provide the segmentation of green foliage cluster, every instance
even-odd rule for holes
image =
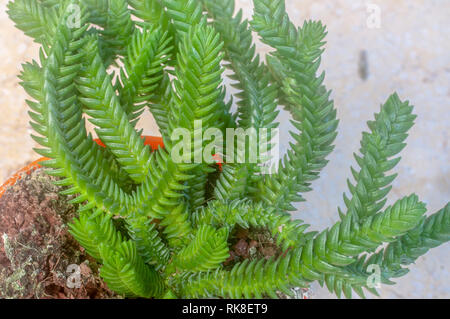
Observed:
[[[320,232],[307,232],[308,225],[289,216],[295,202],[301,202],[325,166],[337,134],[336,110],[324,83],[324,73],[318,72],[326,31],[320,22],[309,21],[297,28],[289,19],[283,0],[254,0],[254,15],[251,21],[243,20],[241,11],[236,13],[233,0],[16,0],[8,5],[9,15],[19,28],[41,45],[40,60],[24,64],[20,80],[33,101],[28,101],[35,140],[43,147],[35,151],[51,159],[44,163],[49,174],[60,177],[58,183],[80,208],[79,216],[70,224],[71,232],[91,256],[102,264],[101,275],[112,290],[130,297],[277,297],[278,290],[290,295],[293,287],[303,287],[316,280],[340,296],[351,297],[353,291],[364,297],[364,289],[377,293],[369,283],[369,267],[380,266],[382,283],[391,284],[391,279],[408,273],[407,266],[429,250],[450,240],[450,204],[432,216],[425,217],[425,205],[413,194],[385,208],[386,198],[396,175],[389,173],[401,159],[397,155],[404,147],[407,134],[415,119],[412,106],[394,94],[388,98],[363,135],[359,154],[354,154],[358,167],[351,169],[354,182],[348,181],[349,195],[344,195],[345,209],[339,209],[340,220],[330,228]],[[221,168],[210,163],[176,163],[170,155],[176,141],[170,139],[175,128],[185,128],[194,134],[194,121],[202,120],[204,131],[210,128],[277,128],[277,105],[282,105],[292,115],[293,141],[277,172],[270,175],[260,174],[260,163],[228,163]],[[237,227],[269,230],[282,253],[277,257],[246,260],[228,268],[223,266],[230,253],[230,238]],[[144,143],[135,124],[147,107],[152,113],[163,135],[165,147],[152,152]],[[233,113],[222,82],[225,67],[236,91],[237,112]],[[255,52],[251,31],[256,31],[262,41],[274,49],[263,62]],[[86,114],[106,148],[98,146],[84,126]]]

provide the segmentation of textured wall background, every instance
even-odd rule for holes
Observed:
[[[306,19],[321,19],[328,27],[329,32],[322,67],[327,73],[325,84],[332,89],[340,123],[335,152],[329,157],[330,163],[323,171],[322,178],[313,184],[314,192],[305,195],[307,202],[298,205],[299,211],[293,215],[310,223],[314,229],[324,229],[337,220],[337,206],[343,206],[342,194],[346,189],[346,179],[350,177],[350,165],[356,165],[352,154],[358,150],[361,132],[366,129],[366,121],[372,119],[373,115],[392,92],[397,91],[402,99],[407,99],[414,105],[418,118],[408,140],[408,146],[402,153],[403,160],[396,169],[399,174],[390,196],[390,203],[403,196],[415,192],[427,205],[430,213],[440,209],[450,198],[450,85],[450,42],[448,38],[450,31],[450,2],[446,0],[313,0],[286,0],[292,21],[299,25]],[[0,130],[0,181],[4,180],[12,173],[38,156],[31,150],[34,144],[29,135],[31,130],[24,100],[28,98],[18,83],[17,76],[22,62],[37,57],[38,48],[31,40],[15,29],[5,13],[7,0],[0,0],[0,99],[1,103]],[[400,279],[395,287],[383,286],[380,291],[383,298],[450,298],[450,245],[446,244],[422,257],[407,276]],[[381,28],[369,28],[367,6],[371,2],[381,9]],[[287,126],[289,115],[282,113],[279,119],[282,123],[282,151],[286,148],[288,137]],[[141,122],[146,134],[159,134],[151,116],[147,115]],[[245,16],[252,17],[252,0],[237,0],[237,8],[243,8]],[[358,71],[362,51],[366,52],[367,79],[363,80]],[[313,285],[315,298],[330,297],[326,290]],[[270,49],[258,43],[258,52],[264,54]]]

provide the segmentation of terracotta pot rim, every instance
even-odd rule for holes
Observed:
[[[18,180],[20,180],[24,173],[29,174],[33,171],[37,169],[43,167],[39,163],[44,161],[49,160],[49,158],[43,157],[36,160],[22,168],[15,173],[3,183],[0,187],[0,199],[8,188],[15,185]],[[158,136],[143,136],[144,144],[150,146],[153,151],[160,147],[164,147],[163,138]],[[105,146],[100,139],[95,139],[94,141],[101,146],[105,148]]]

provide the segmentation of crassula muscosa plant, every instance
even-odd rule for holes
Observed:
[[[334,104],[318,70],[326,33],[321,22],[307,21],[300,27],[294,26],[286,13],[284,0],[254,0],[254,14],[251,22],[242,19],[242,12],[234,13],[234,0],[16,0],[9,3],[9,15],[18,27],[41,44],[40,61],[23,64],[22,85],[34,101],[28,101],[35,140],[42,146],[36,152],[50,159],[44,162],[49,174],[56,176],[64,194],[73,196],[72,203],[80,205],[79,215],[69,226],[73,235],[93,258],[102,264],[100,273],[110,288],[125,296],[166,298],[181,297],[277,297],[277,290],[292,295],[292,287],[307,287],[310,282],[318,281],[340,296],[351,297],[353,291],[362,296],[364,288],[376,294],[368,279],[374,266],[380,270],[380,281],[386,283],[409,272],[406,267],[428,250],[450,240],[450,205],[426,218],[425,205],[414,195],[407,196],[384,208],[395,174],[389,174],[399,161],[398,153],[404,148],[408,130],[414,125],[413,107],[394,94],[388,98],[363,135],[359,154],[355,156],[358,167],[351,170],[355,182],[349,182],[344,208],[338,210],[341,220],[322,232],[309,232],[303,221],[291,219],[292,204],[303,200],[302,193],[310,191],[333,147],[338,125]],[[261,162],[233,161],[235,154],[228,154],[222,166],[210,161],[189,161],[198,155],[195,147],[184,150],[183,161],[176,161],[172,155],[179,141],[173,133],[181,128],[191,133],[192,140],[212,127],[224,133],[231,128],[275,129],[279,104],[292,114],[294,141],[275,173],[261,174]],[[249,259],[225,268],[224,263],[229,257],[230,237],[237,228],[268,230],[282,253],[270,258]],[[144,143],[136,124],[146,107],[154,115],[165,144],[153,152]],[[230,70],[230,77],[238,91],[235,97],[237,110],[233,113],[232,100],[227,101],[222,82],[224,67]],[[262,41],[274,49],[263,62],[255,52],[251,31],[256,31]],[[86,114],[106,148],[99,146],[85,129]],[[272,149],[271,139],[257,139],[257,149]],[[203,124],[198,131],[194,124],[199,121]],[[220,155],[214,147],[211,154]]]

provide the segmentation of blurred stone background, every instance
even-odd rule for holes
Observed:
[[[362,131],[367,130],[366,121],[372,119],[373,115],[392,92],[396,91],[402,99],[408,99],[414,106],[418,117],[408,139],[408,145],[402,153],[403,159],[396,169],[399,175],[390,194],[389,205],[401,197],[415,192],[426,203],[430,213],[442,208],[450,198],[450,40],[450,1],[446,0],[305,0],[301,1],[287,0],[286,4],[292,20],[299,26],[306,19],[321,19],[328,27],[327,43],[322,65],[327,74],[325,84],[332,90],[340,121],[339,133],[334,153],[329,157],[330,163],[323,171],[320,180],[313,183],[314,191],[305,195],[307,201],[298,205],[298,211],[293,215],[311,224],[311,228],[319,230],[330,226],[338,219],[337,206],[343,206],[342,193],[347,190],[346,179],[351,177],[350,166],[356,164],[352,154],[358,150]],[[15,171],[39,156],[33,152],[34,143],[29,136],[31,131],[25,101],[28,97],[18,83],[17,75],[21,69],[21,63],[37,57],[38,46],[14,27],[6,13],[6,0],[0,0],[0,183]],[[446,244],[430,252],[413,266],[409,274],[398,280],[396,286],[383,286],[380,290],[382,298],[450,298],[450,245]],[[289,116],[283,111],[280,116],[282,151],[286,149],[288,140]],[[160,135],[150,114],[146,114],[140,125],[147,135]],[[252,0],[236,0],[237,8],[242,8],[246,17],[250,18],[252,13]],[[313,284],[313,298],[333,298],[325,289]],[[374,25],[373,15],[377,10],[371,8],[380,8],[380,26]],[[258,43],[258,52],[265,54],[271,49]]]

